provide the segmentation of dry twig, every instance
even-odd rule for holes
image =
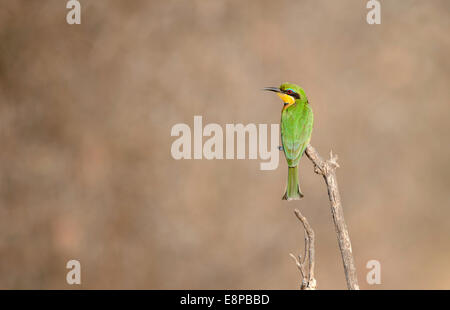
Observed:
[[[337,234],[337,237],[343,261],[345,275],[348,289],[357,290],[359,289],[357,278],[356,271],[349,234],[347,228],[344,217],[338,186],[336,175],[336,170],[339,166],[337,162],[337,156],[330,152],[330,159],[325,161],[311,145],[308,145],[306,149],[306,156],[312,161],[314,165],[315,172],[323,176],[327,186],[329,198],[331,205],[331,211]]]
[[[304,229],[305,237],[305,251],[303,261],[300,254],[298,258],[290,252],[290,255],[294,260],[297,266],[300,271],[302,277],[301,290],[316,290],[316,281],[314,277],[314,256],[315,252],[314,247],[314,233],[306,218],[305,218],[297,208],[294,211],[297,217],[303,225]],[[306,273],[306,267],[308,267],[308,273]]]

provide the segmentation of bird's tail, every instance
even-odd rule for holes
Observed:
[[[298,177],[298,166],[294,166],[296,167],[288,167],[288,180],[287,182],[286,191],[282,199],[285,200],[298,200],[304,196],[301,191],[299,186]]]

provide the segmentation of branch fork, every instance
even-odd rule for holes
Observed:
[[[302,279],[300,289],[303,290],[315,290],[317,286],[316,278],[315,280],[314,275],[314,263],[315,265],[314,257],[315,253],[314,240],[314,232],[309,224],[307,220],[301,213],[298,209],[295,209],[294,212],[296,216],[302,224],[304,229],[305,241],[305,251],[303,259],[300,254],[297,258],[294,254],[290,253],[290,257],[291,256],[295,262],[301,274]],[[305,271],[308,270],[308,272]]]

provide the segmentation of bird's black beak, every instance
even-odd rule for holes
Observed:
[[[261,90],[276,92],[279,93],[281,92],[279,88],[275,87],[266,87]]]

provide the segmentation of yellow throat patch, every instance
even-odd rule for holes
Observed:
[[[286,94],[282,93],[277,93],[277,94],[282,100],[285,104],[284,108],[282,109],[285,109],[295,103],[295,98]]]

